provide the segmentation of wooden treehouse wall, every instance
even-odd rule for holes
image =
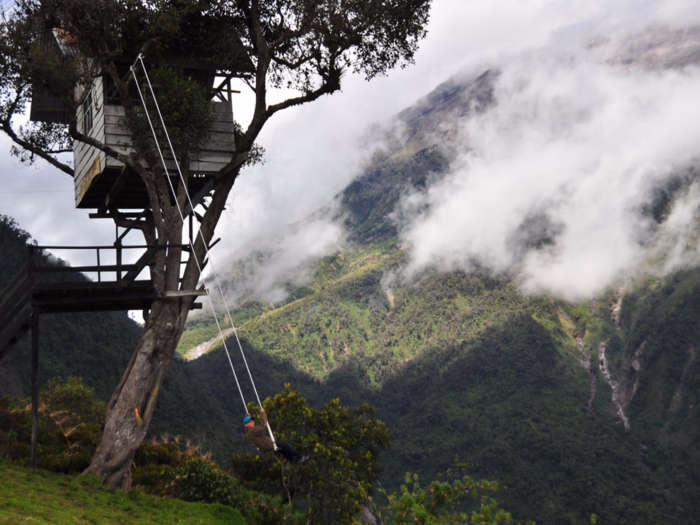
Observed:
[[[216,112],[216,117],[210,142],[199,152],[190,156],[190,174],[204,176],[213,175],[229,163],[235,150],[233,116],[231,102],[212,102]],[[121,122],[124,115],[124,108],[120,105],[104,104],[104,90],[102,78],[96,78],[91,91],[92,126],[86,134],[125,154],[129,153],[130,138]],[[75,197],[76,207],[93,207],[86,204],[86,195],[95,185],[96,180],[101,177],[116,178],[123,167],[122,163],[91,146],[75,141],[74,146],[75,186]],[[160,144],[168,171],[172,176],[177,176],[177,169],[167,144]],[[90,119],[86,118],[85,111],[90,109],[84,104],[79,107],[77,115],[78,126],[81,132],[85,133],[84,126]]]

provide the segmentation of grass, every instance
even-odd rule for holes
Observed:
[[[32,470],[0,462],[0,525],[39,524],[61,525],[66,524],[179,524],[242,524],[247,523],[238,510],[224,505],[214,504],[191,503],[148,495],[139,489],[123,491],[102,487],[95,475],[75,476],[58,475],[42,470]]]

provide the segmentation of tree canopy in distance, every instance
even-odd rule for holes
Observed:
[[[17,0],[0,24],[0,129],[14,141],[13,153],[27,163],[41,158],[73,177],[75,169],[61,155],[84,143],[128,167],[143,183],[149,202],[141,218],[126,218],[113,208],[109,215],[119,226],[141,230],[148,244],[175,247],[183,242],[183,226],[179,209],[185,209],[191,180],[190,153],[202,145],[212,125],[209,104],[213,75],[240,77],[255,94],[255,107],[249,123],[235,123],[235,148],[226,164],[211,177],[205,205],[198,212],[199,232],[192,255],[182,267],[182,249],[159,250],[151,277],[157,289],[167,292],[196,290],[200,277],[199,261],[203,261],[235,180],[246,165],[259,159],[260,151],[254,143],[268,119],[281,110],[315,100],[340,89],[344,73],[361,73],[368,80],[398,66],[410,64],[425,32],[431,0]],[[123,376],[108,405],[102,437],[89,468],[107,485],[129,487],[129,470],[135,451],[147,433],[159,388],[183,330],[194,295],[157,299],[148,313],[142,337]],[[181,163],[185,185],[172,178],[175,185],[172,191],[152,140],[144,140],[143,111],[136,93],[136,82],[144,79],[129,69],[140,54],[153,75],[161,98],[170,102],[162,109],[169,131],[177,137],[175,155]],[[131,149],[127,153],[83,132],[77,117],[80,105],[84,103],[94,79],[104,79],[106,96],[124,108],[124,125],[130,134]],[[61,121],[20,124],[33,95],[42,92],[60,100],[64,111]],[[281,88],[289,89],[293,95],[279,103],[268,104],[268,92]],[[45,44],[47,33],[60,35],[62,53]]]

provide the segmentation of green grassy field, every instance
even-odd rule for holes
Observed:
[[[41,470],[33,471],[0,461],[0,525],[35,524],[49,524],[53,525],[72,524],[223,524],[231,525],[247,523],[238,510],[227,506],[215,504],[189,503],[177,500],[151,496],[138,489],[123,491],[103,488],[95,476],[62,476]]]

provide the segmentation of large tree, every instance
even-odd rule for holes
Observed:
[[[188,161],[190,151],[204,146],[212,123],[206,93],[173,64],[172,57],[180,55],[211,61],[221,72],[237,70],[254,93],[256,103],[250,123],[236,123],[236,149],[228,163],[214,177],[206,208],[198,208],[199,231],[194,244],[194,253],[182,270],[180,249],[159,250],[152,278],[158,290],[192,292],[197,288],[201,275],[196,260],[202,261],[233,186],[242,169],[260,156],[255,141],[268,120],[276,113],[290,107],[308,103],[339,90],[344,73],[362,73],[368,80],[393,68],[411,63],[419,41],[425,36],[430,0],[16,0],[15,6],[5,14],[0,29],[0,127],[14,142],[13,153],[28,163],[41,158],[72,177],[75,171],[62,155],[80,143],[91,145],[130,168],[143,180],[149,203],[146,217],[137,222],[114,216],[120,226],[141,229],[148,244],[177,246],[183,242],[183,224],[176,204],[187,207],[186,185],[177,183],[173,194],[145,126],[143,110],[134,101],[134,75],[124,75],[123,64],[142,54],[148,62],[161,99],[168,102],[163,109],[185,178],[190,176]],[[109,403],[101,440],[89,468],[108,486],[129,487],[129,472],[134,454],[147,432],[157,395],[195,297],[183,295],[156,300],[148,312],[143,335]],[[80,132],[75,111],[83,101],[74,88],[106,74],[113,84],[120,104],[125,108],[125,125],[131,134],[132,151],[128,155]],[[20,123],[35,89],[60,97],[69,111],[67,124]],[[42,36],[51,29],[62,28],[71,51],[59,59],[42,44]],[[291,96],[274,104],[268,103],[269,93],[282,89]]]

